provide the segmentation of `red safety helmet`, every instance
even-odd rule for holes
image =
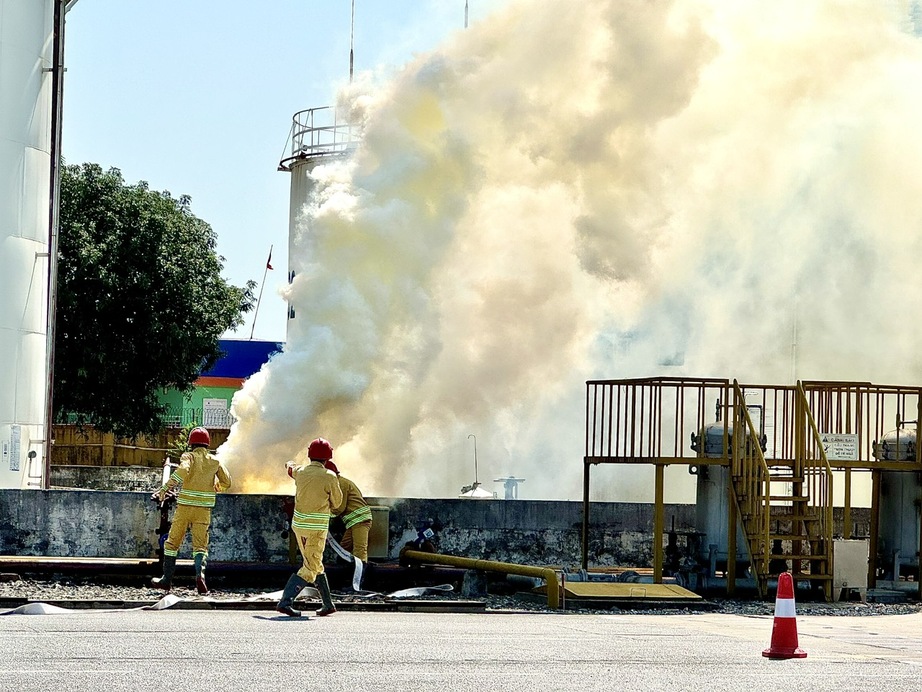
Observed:
[[[308,457],[312,460],[326,461],[333,459],[333,448],[329,441],[323,438],[317,438],[310,443],[308,451]]]
[[[327,460],[324,465],[329,470],[333,472],[339,476],[339,472],[337,467],[333,461],[329,460]]]
[[[196,427],[190,431],[188,439],[188,445],[201,444],[208,446],[210,445],[210,435],[207,429],[203,427]]]

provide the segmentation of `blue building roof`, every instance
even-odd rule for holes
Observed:
[[[280,342],[252,340],[227,340],[221,339],[218,344],[224,354],[211,370],[201,373],[206,377],[246,378],[257,372],[274,354],[280,352],[284,344]]]

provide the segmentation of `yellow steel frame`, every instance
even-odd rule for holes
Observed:
[[[588,567],[589,495],[591,467],[600,464],[655,464],[654,531],[663,536],[664,467],[671,464],[730,466],[733,480],[728,524],[731,554],[735,554],[736,521],[741,519],[746,529],[749,554],[763,590],[766,586],[769,560],[780,557],[772,554],[772,521],[791,514],[802,538],[793,539],[791,558],[794,576],[830,581],[832,572],[833,490],[834,470],[844,473],[845,509],[845,538],[851,535],[851,473],[856,470],[871,471],[873,480],[869,577],[872,586],[876,567],[876,536],[879,524],[880,471],[922,471],[922,445],[917,445],[915,460],[878,460],[872,455],[873,444],[894,425],[907,425],[913,415],[917,438],[922,442],[922,388],[854,382],[805,381],[792,385],[745,385],[718,378],[661,378],[587,381],[586,442],[584,464],[583,568]],[[707,457],[686,447],[688,436],[715,421],[710,415],[712,406],[724,422],[723,454]],[[822,433],[849,433],[857,436],[857,458],[829,460],[821,440]],[[654,542],[654,577],[662,580],[663,554],[662,540]],[[772,421],[765,454],[753,441],[758,439],[766,417]],[[791,495],[773,494],[772,484],[784,481],[791,485]],[[735,561],[729,560],[727,574],[729,591],[735,589]],[[757,426],[748,407],[760,408],[762,419]],[[812,562],[802,575],[801,562]],[[801,550],[800,541],[806,542],[808,550]],[[815,564],[819,573],[809,574]]]

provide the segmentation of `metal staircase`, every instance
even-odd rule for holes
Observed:
[[[693,545],[688,552],[709,574],[725,576],[728,595],[735,591],[739,566],[754,581],[764,599],[773,576],[789,570],[796,581],[822,589],[827,599],[833,598],[833,470],[842,514],[834,534],[844,540],[860,538],[852,521],[853,479],[865,475],[869,481],[870,521],[868,528],[868,585],[874,585],[881,556],[892,561],[895,532],[890,514],[880,516],[884,498],[891,513],[894,501],[883,494],[891,474],[922,473],[922,399],[922,387],[853,381],[806,380],[791,384],[742,384],[726,378],[656,377],[587,381],[585,445],[583,472],[582,568],[588,569],[591,543],[591,473],[602,465],[652,466],[653,535],[666,536],[666,488],[671,469],[683,465],[699,479],[697,501],[702,511],[695,528],[718,548],[711,553]],[[652,546],[654,579],[659,584],[664,575],[665,553],[663,541],[655,539]],[[720,488],[707,480],[711,468],[719,468]]]
[[[761,597],[767,596],[769,579],[789,570],[795,580],[808,581],[816,588],[822,588],[827,599],[832,597],[832,470],[828,461],[802,385],[799,381],[793,396],[793,414],[790,421],[793,437],[793,457],[786,459],[772,458],[769,465],[759,442],[762,432],[754,425],[739,382],[733,381],[732,432],[730,460],[733,495],[743,524],[754,577]]]

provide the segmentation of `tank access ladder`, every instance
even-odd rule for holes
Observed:
[[[802,383],[798,381],[793,397],[793,458],[767,460],[758,441],[761,433],[753,423],[740,384],[733,380],[733,421],[730,459],[733,494],[743,525],[753,572],[760,597],[767,597],[769,579],[789,570],[796,581],[809,581],[814,588],[822,588],[827,600],[831,600],[833,580],[832,557],[833,510],[832,503],[832,471],[807,401]]]

